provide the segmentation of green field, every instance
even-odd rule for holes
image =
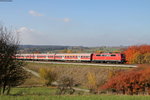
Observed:
[[[150,100],[150,96],[135,96],[119,95],[105,95],[107,94],[103,95],[77,95],[79,94],[71,95],[62,95],[64,96],[55,95],[56,89],[54,88],[38,87],[33,87],[31,88],[16,88],[12,89],[11,94],[8,96],[0,96],[0,100]]]

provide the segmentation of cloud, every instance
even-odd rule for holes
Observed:
[[[68,18],[64,18],[63,21],[66,22],[70,22],[72,20]]]
[[[58,18],[46,17],[51,20],[63,22],[67,23],[71,21],[71,19],[69,18]],[[30,10],[28,13],[33,16],[44,16],[44,15],[33,10]]]
[[[35,44],[39,43],[39,39],[42,37],[40,33],[37,31],[36,30],[25,27],[21,27],[15,31],[19,32],[18,33],[19,35],[19,39],[22,45],[23,44]]]
[[[26,27],[22,27],[18,29],[17,32],[21,33],[32,32],[35,30],[31,29],[30,29]]]
[[[54,21],[60,22],[64,22],[67,23],[71,21],[71,19],[67,18],[54,18],[50,17],[47,19]]]
[[[44,16],[44,15],[37,12],[33,10],[30,10],[29,13],[30,15],[35,16]]]

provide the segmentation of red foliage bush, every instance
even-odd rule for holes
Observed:
[[[120,72],[110,79],[105,84],[98,89],[101,90],[105,90],[112,89],[116,91],[118,93],[127,94],[134,95],[132,94],[146,93],[144,92],[150,93],[150,65],[148,66],[143,65],[141,66],[140,66],[136,68],[126,71],[122,72]]]

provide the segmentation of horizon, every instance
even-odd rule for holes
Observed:
[[[47,45],[43,45],[33,44],[29,45],[31,44],[18,44],[21,46],[60,46],[64,47],[62,46],[66,47],[64,46],[71,47],[85,47],[92,48],[105,47],[111,47],[109,48],[113,47],[111,48],[116,47],[125,47],[134,46],[134,45],[120,45],[116,46],[118,45],[114,46],[108,46],[104,45],[100,46],[80,46],[66,45],[51,45],[53,44]],[[143,45],[150,45],[148,44],[140,44]],[[139,46],[140,45],[136,45],[135,46]]]
[[[12,26],[16,31],[21,41],[21,45],[52,45],[75,46],[93,47],[108,46],[128,46],[135,45],[150,44],[150,28],[149,30],[150,24],[150,12],[149,14],[150,8],[150,0],[127,0],[123,1],[117,0],[85,0],[79,1],[81,0],[70,0],[72,1],[64,0],[55,0],[44,1],[40,0],[36,1],[32,0],[29,1],[13,0],[10,2],[0,2],[1,9],[0,10],[1,14],[0,21],[6,26]]]

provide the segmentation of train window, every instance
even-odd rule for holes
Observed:
[[[121,54],[121,57],[125,57],[125,55],[123,54]]]
[[[54,57],[52,56],[47,56],[50,57]]]
[[[95,55],[98,56],[102,56],[100,55]]]
[[[45,56],[36,56],[39,57],[47,57]]]
[[[110,55],[113,56],[117,56],[115,55]]]

